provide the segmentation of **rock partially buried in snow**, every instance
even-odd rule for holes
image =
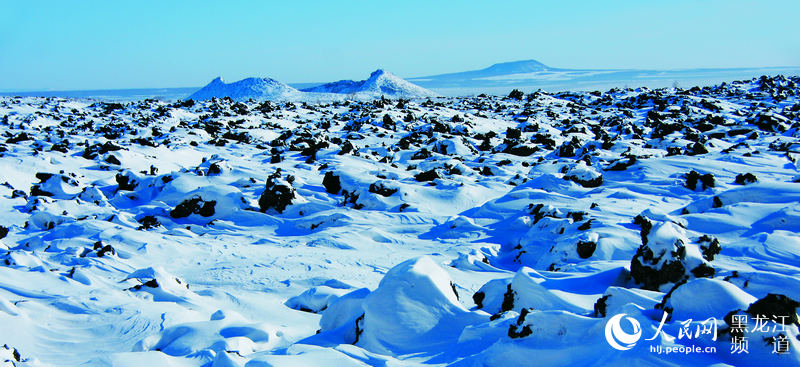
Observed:
[[[31,196],[47,196],[62,199],[73,199],[80,191],[78,182],[70,177],[62,174],[40,173],[36,173],[35,177],[41,181],[31,187]]]
[[[156,334],[144,339],[134,346],[134,350],[144,351],[149,350],[160,351],[170,356],[211,357],[229,352],[239,356],[247,355],[264,348],[271,340],[274,333],[268,325],[247,323],[243,317],[237,314],[220,316],[214,313],[210,321],[190,322],[168,327]]]
[[[276,171],[275,173],[271,174],[267,180],[265,191],[261,195],[259,198],[259,206],[261,211],[264,212],[270,209],[274,209],[280,213],[282,213],[295,197],[295,191],[290,182],[281,177],[280,171]],[[293,179],[290,175],[289,180]]]
[[[496,279],[486,283],[472,298],[480,308],[487,312],[495,314],[491,318],[497,318],[503,313],[507,311],[521,312],[524,308],[532,308],[542,310],[565,310],[577,313],[584,313],[588,311],[562,298],[557,294],[539,284],[542,280],[536,271],[530,268],[523,267],[510,279]]]
[[[664,221],[652,220],[643,214],[636,217],[635,222],[641,226],[641,234],[642,244],[637,251],[631,262],[631,275],[637,284],[642,284],[642,288],[650,290],[658,290],[666,284],[672,284],[695,277],[699,278],[713,276],[715,271],[704,258],[698,245],[693,243],[688,239],[685,229],[671,220]]]
[[[566,179],[574,182],[586,188],[592,188],[600,186],[603,182],[603,175],[593,168],[588,166],[581,160],[578,164],[568,169],[564,177]]]
[[[338,333],[340,342],[352,344],[356,342],[362,331],[360,324],[363,320],[364,313],[363,306],[364,299],[370,294],[369,288],[361,288],[350,292],[332,301],[327,308],[322,312],[322,316],[319,323],[321,332],[331,332]]]
[[[174,218],[182,218],[187,217],[192,214],[198,214],[204,217],[208,217],[213,216],[215,212],[214,208],[217,202],[212,200],[208,201],[203,200],[201,197],[197,196],[182,202],[174,209],[170,212],[170,216]]]
[[[797,314],[797,308],[800,307],[800,302],[796,301],[785,295],[771,293],[753,303],[748,308],[746,312],[753,316],[763,315],[782,318],[781,323],[786,324],[792,324],[800,326],[800,320]]]
[[[189,285],[184,281],[167,272],[162,267],[150,267],[137,270],[129,274],[123,281],[136,280],[140,283],[126,289],[132,292],[139,293],[143,293],[151,295],[153,301],[160,302],[174,302],[183,304],[190,303],[192,299],[198,296],[195,293],[189,290]]]
[[[47,230],[52,229],[56,226],[69,222],[73,222],[75,220],[66,216],[61,215],[57,215],[46,212],[36,212],[31,215],[28,222],[36,228]]]
[[[456,294],[451,286],[449,275],[429,257],[422,257],[403,262],[390,270],[381,281],[379,287],[366,298],[363,306],[364,312],[363,331],[359,337],[358,345],[374,352],[405,353],[446,346],[456,341],[461,331],[466,325],[482,320],[483,316],[470,312],[460,304]]]
[[[756,301],[756,298],[730,283],[722,280],[701,278],[692,280],[680,286],[673,291],[666,303],[665,309],[672,310],[672,320],[684,320],[689,319],[702,320],[712,317],[718,317],[734,309],[744,309],[750,304]]]
[[[317,313],[327,309],[332,302],[349,291],[348,289],[339,289],[326,286],[317,286],[309,289],[297,296],[288,299],[285,303],[288,307],[302,311]]]

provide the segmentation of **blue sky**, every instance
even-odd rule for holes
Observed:
[[[553,67],[578,68],[664,68],[800,66],[800,37],[796,27],[800,1],[644,1],[456,1],[340,1],[207,1],[0,1],[0,90],[52,90],[202,86],[218,75],[231,82],[248,76],[267,76],[286,82],[313,82],[363,78],[379,66],[405,78],[482,68],[498,62],[535,59]]]

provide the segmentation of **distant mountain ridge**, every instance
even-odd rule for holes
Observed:
[[[414,78],[407,79],[411,81],[433,79],[441,79],[445,80],[450,79],[470,79],[503,75],[559,70],[560,69],[551,68],[540,62],[532,60],[526,60],[500,63],[494,64],[484,69],[460,72],[442,74],[430,76]]]
[[[571,90],[598,90],[629,86],[634,87],[645,86],[653,88],[675,86],[688,87],[713,84],[738,79],[748,79],[764,75],[774,75],[781,74],[796,75],[800,74],[800,67],[736,68],[727,68],[713,69],[707,68],[668,70],[626,69],[571,69],[550,67],[536,60],[526,60],[498,63],[482,69],[452,73],[407,78],[408,81],[447,96],[456,96],[483,93],[506,95],[513,89],[531,90],[542,89],[550,91]]]

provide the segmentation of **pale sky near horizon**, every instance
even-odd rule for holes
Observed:
[[[379,67],[405,78],[478,69],[500,62],[533,59],[553,67],[570,68],[656,69],[789,66],[800,66],[800,34],[796,27],[800,1],[687,0],[671,1],[622,0],[605,3],[597,1],[415,1],[393,2],[365,1],[304,1],[282,2],[252,1],[22,1],[0,0],[0,90],[66,90],[203,86],[218,75],[230,82],[252,76],[271,77],[287,83],[363,79]]]

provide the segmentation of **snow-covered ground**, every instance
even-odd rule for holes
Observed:
[[[0,173],[0,362],[5,365],[228,366],[365,366],[446,365],[471,366],[586,365],[799,365],[800,355],[796,309],[800,298],[800,107],[798,78],[775,77],[689,90],[616,89],[605,92],[532,93],[515,98],[491,97],[305,102],[237,102],[228,98],[170,103],[149,100],[121,104],[50,98],[0,98]]]

